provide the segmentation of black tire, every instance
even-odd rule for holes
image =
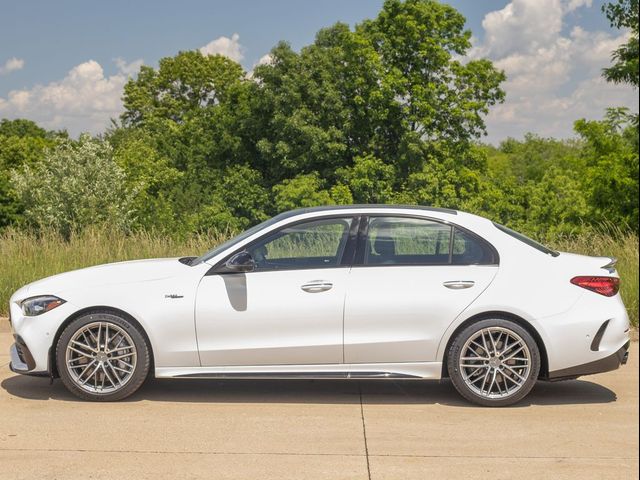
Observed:
[[[541,359],[539,350],[535,341],[529,332],[513,321],[498,318],[479,321],[467,327],[456,336],[452,343],[447,356],[447,366],[449,375],[455,388],[464,398],[473,403],[481,406],[496,407],[512,405],[520,401],[531,391],[537,380],[540,371]],[[525,343],[529,353],[529,369],[521,368],[517,371],[521,373],[527,372],[522,377],[524,381],[517,377],[499,363],[498,369],[505,369],[508,375],[522,384],[510,394],[501,392],[502,397],[494,398],[488,395],[498,395],[497,391],[488,387],[486,395],[481,395],[478,390],[483,391],[484,384],[478,389],[478,385],[485,379],[480,379],[485,372],[492,371],[489,366],[484,367],[474,376],[468,374],[474,372],[476,368],[470,368],[465,371],[469,379],[469,383],[465,378],[460,366],[460,359],[463,354],[463,349],[469,340],[489,328],[493,328],[496,336],[500,333],[500,329],[511,332],[517,336]],[[502,381],[502,386],[509,385],[515,388],[512,383],[502,376],[502,370],[497,370],[497,374]],[[474,388],[469,384],[474,377],[479,379]],[[473,360],[475,366],[489,362]],[[477,351],[483,352],[482,347],[475,347]],[[487,352],[487,356],[492,357],[491,353]],[[502,358],[507,358],[507,354]]]
[[[138,390],[145,380],[149,372],[151,360],[149,347],[144,336],[134,324],[124,317],[113,312],[104,311],[102,312],[92,312],[81,316],[71,322],[63,331],[56,345],[56,361],[58,372],[63,383],[68,390],[81,399],[95,401],[115,401],[124,399]],[[67,348],[76,333],[95,323],[103,325],[112,325],[113,330],[119,328],[126,333],[123,337],[128,337],[135,349],[127,351],[135,353],[135,364],[126,380],[122,382],[122,386],[116,387],[113,391],[105,392],[92,392],[80,386],[67,364]],[[99,370],[98,374],[103,375]]]

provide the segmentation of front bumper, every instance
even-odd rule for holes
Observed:
[[[553,381],[572,379],[576,378],[580,376],[602,373],[614,370],[627,363],[628,358],[629,340],[618,351],[606,357],[595,361],[572,367],[549,372],[548,380]]]
[[[15,373],[37,376],[47,376],[50,374],[46,371],[35,371],[36,363],[31,353],[20,337],[14,334],[15,342],[10,348],[10,360],[9,369]]]

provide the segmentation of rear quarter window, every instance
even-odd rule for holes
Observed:
[[[490,247],[487,243],[475,235],[456,228],[453,239],[451,261],[452,265],[494,265],[498,264],[498,260],[497,255],[494,249]]]

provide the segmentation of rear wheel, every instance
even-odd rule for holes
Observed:
[[[149,371],[150,359],[149,349],[144,337],[133,324],[126,319],[113,313],[103,312],[83,315],[69,324],[62,333],[56,347],[56,356],[58,371],[66,388],[80,398],[97,401],[113,401],[122,399],[132,394],[142,385]]]
[[[536,342],[526,330],[514,322],[502,319],[488,319],[477,322],[463,330],[454,340],[448,353],[447,366],[452,382],[459,393],[470,402],[485,406],[504,406],[513,404],[524,398],[534,386],[540,370],[540,355]]]

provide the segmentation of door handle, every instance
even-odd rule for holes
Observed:
[[[316,293],[325,291],[329,290],[334,286],[331,282],[320,280],[312,281],[302,285],[301,288],[304,291],[311,293]]]
[[[469,288],[474,286],[475,282],[473,281],[447,281],[443,283],[444,286],[450,289],[457,290]]]

